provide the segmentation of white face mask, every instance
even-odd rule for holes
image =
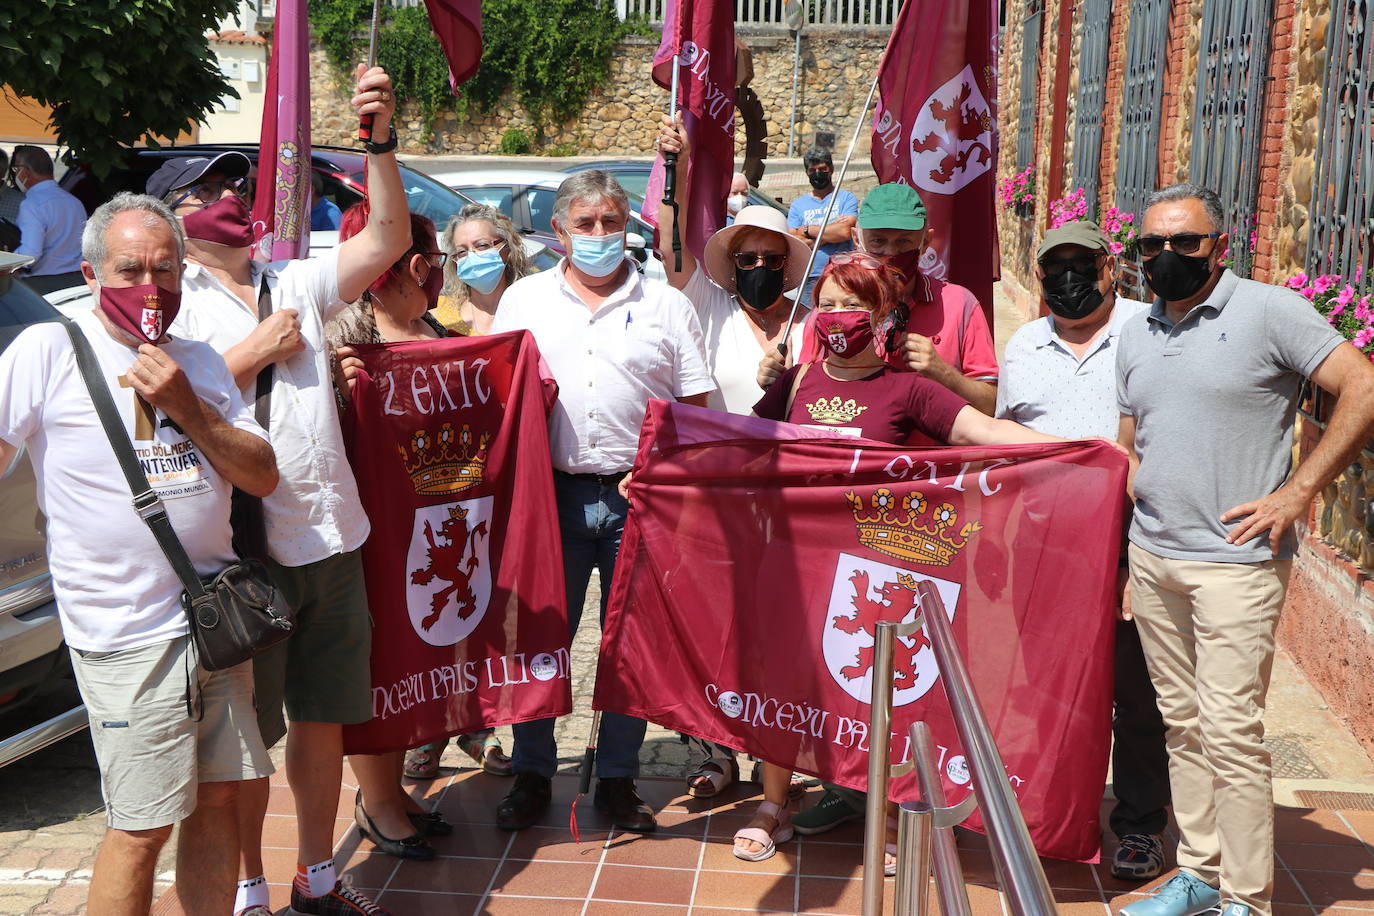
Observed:
[[[738,213],[747,203],[748,197],[747,193],[740,193],[736,194],[730,194],[727,199],[727,208],[729,213],[733,215]]]

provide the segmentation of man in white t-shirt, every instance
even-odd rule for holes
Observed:
[[[64,326],[55,322],[30,326],[0,354],[0,466],[7,465],[18,448],[26,448],[35,472],[40,508],[47,520],[47,543],[54,590],[97,755],[109,827],[96,859],[88,899],[89,912],[132,916],[149,912],[158,853],[179,821],[177,871],[196,892],[181,898],[186,914],[224,914],[231,904],[238,857],[235,799],[241,780],[267,777],[273,769],[254,720],[251,666],[246,664],[213,673],[200,668],[190,648],[180,581],[132,503],[132,494],[98,417]],[[209,576],[234,561],[228,519],[231,486],[264,496],[274,489],[278,477],[271,447],[242,400],[222,359],[208,346],[164,333],[179,306],[184,242],[170,211],[153,198],[122,193],[95,211],[84,230],[82,272],[99,305],[76,322],[97,357],[100,384],[107,385],[140,462],[198,573]]]
[[[689,301],[665,283],[642,277],[625,257],[624,237],[629,211],[625,190],[604,170],[577,171],[560,185],[554,204],[553,225],[569,256],[553,269],[518,280],[505,292],[491,331],[530,330],[560,389],[548,422],[561,534],[570,631],[576,635],[593,567],[600,572],[601,612],[604,616],[628,506],[617,487],[632,466],[646,407],[651,399],[674,399],[703,407],[714,386],[705,362],[700,325]],[[600,721],[595,802],[620,828],[643,833],[657,828],[651,808],[638,797],[634,784],[646,722],[619,713],[605,713]],[[553,718],[514,725],[515,786],[497,807],[497,826],[520,830],[534,823],[551,802],[551,781],[557,762]]]
[[[370,676],[370,624],[359,551],[370,530],[344,448],[324,328],[327,321],[403,256],[411,244],[409,212],[395,157],[394,100],[390,79],[381,68],[360,69],[353,107],[374,117],[373,137],[389,139],[368,145],[369,218],[365,228],[322,257],[261,265],[252,260],[252,233],[242,184],[250,163],[240,153],[168,161],[149,179],[148,190],[170,204],[187,232],[186,304],[173,330],[219,350],[246,399],[253,397],[260,372],[271,371],[269,428],[281,473],[281,487],[263,503],[269,570],[297,614],[298,628],[290,639],[254,660],[261,732],[269,747],[287,735],[286,769],[297,813],[298,865],[292,888],[292,910],[301,916],[385,912],[335,876],[333,849],[339,787],[342,780],[342,726],[372,719]],[[259,916],[269,912],[260,833],[270,795],[266,779],[242,792],[244,868],[233,913]],[[417,830],[404,816],[376,813],[376,828],[385,838],[410,838]],[[385,796],[368,781],[379,773],[374,757],[353,760],[364,798]],[[259,298],[265,289],[271,300],[271,315],[259,323]]]

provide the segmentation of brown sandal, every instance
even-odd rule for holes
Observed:
[[[707,798],[714,797],[739,778],[738,761],[733,757],[713,756],[708,758],[687,774],[687,789],[689,796],[697,798]]]

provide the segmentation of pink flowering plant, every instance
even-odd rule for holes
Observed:
[[[1034,163],[1000,183],[1000,193],[1003,210],[1015,210],[1022,215],[1028,215],[1033,212],[1035,197],[1035,186]]]
[[[1126,212],[1111,206],[1103,216],[1101,227],[1110,239],[1110,249],[1112,254],[1120,256],[1133,257],[1138,237],[1138,229],[1133,212]]]
[[[1374,305],[1369,294],[1359,294],[1355,286],[1339,274],[1327,274],[1313,277],[1301,272],[1288,279],[1286,286],[1307,298],[1332,326],[1374,361]],[[1354,281],[1359,282],[1359,270]]]
[[[1068,223],[1080,220],[1086,219],[1088,210],[1087,200],[1084,189],[1080,188],[1050,203],[1050,229],[1059,228]]]

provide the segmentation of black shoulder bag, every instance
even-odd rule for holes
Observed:
[[[130,440],[101,374],[89,342],[72,321],[64,323],[74,346],[76,361],[98,416],[133,495],[133,507],[147,525],[183,585],[182,604],[188,616],[192,638],[202,668],[213,672],[238,665],[288,637],[295,628],[293,611],[278,592],[265,566],[255,559],[242,560],[202,580],[171,525],[164,506],[137,460]]]

